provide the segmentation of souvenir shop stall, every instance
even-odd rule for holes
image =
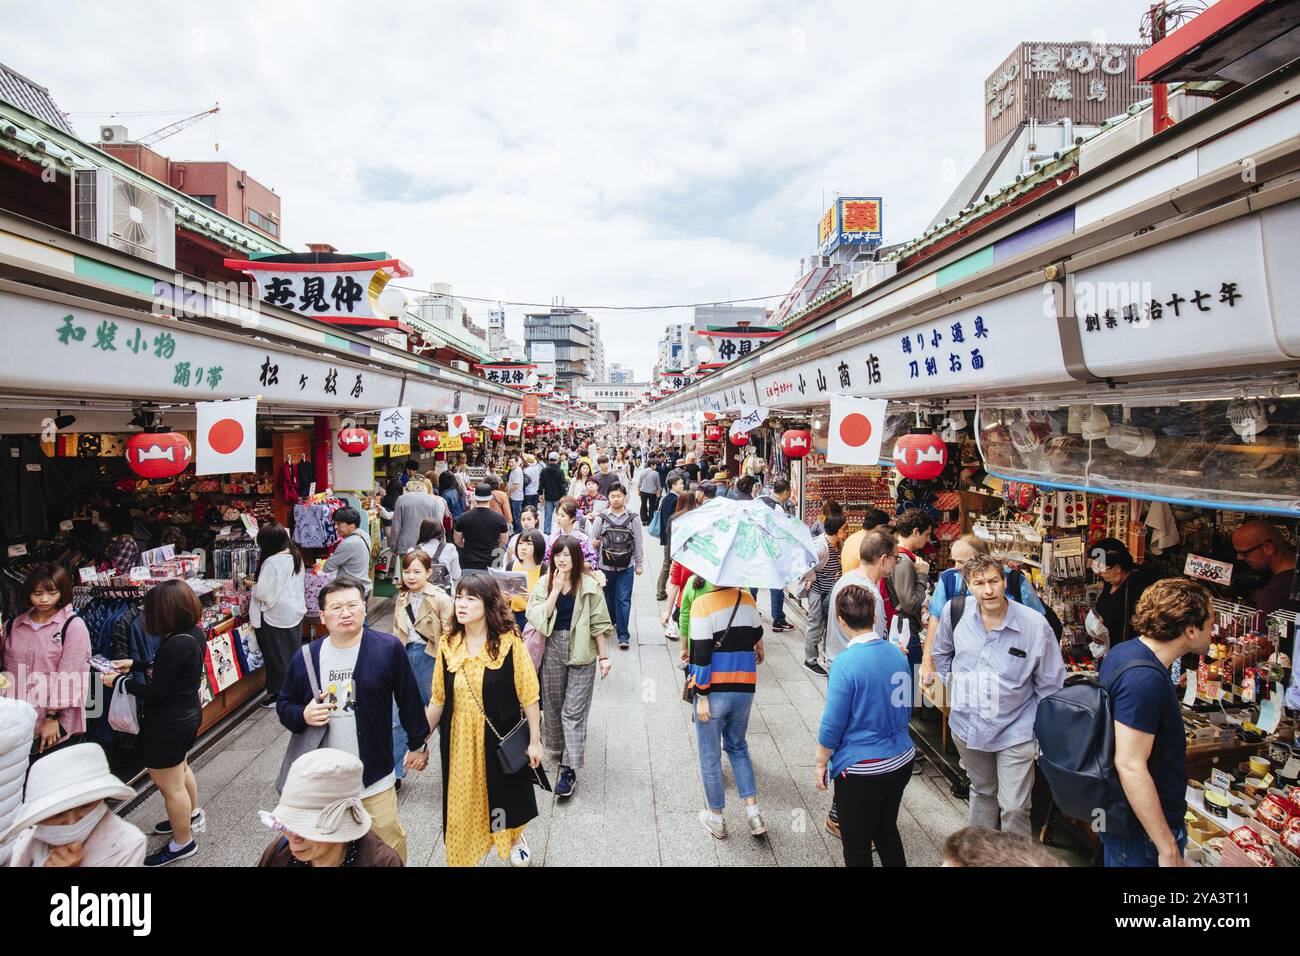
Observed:
[[[1294,552],[1300,483],[1300,403],[1295,376],[1259,374],[1250,381],[1184,387],[1170,393],[1128,387],[1121,401],[985,404],[979,411],[979,442],[990,474],[1005,479],[1003,491],[1022,520],[1018,526],[993,529],[1008,546],[1041,563],[1038,576],[1043,595],[1066,623],[1067,661],[1072,671],[1094,674],[1104,646],[1084,624],[1103,587],[1091,550],[1102,537],[1123,541],[1146,579],[1184,575],[1202,581],[1214,593],[1213,645],[1206,656],[1174,663],[1172,677],[1180,686],[1188,744],[1189,799],[1199,819],[1193,834],[1197,858],[1211,864],[1290,862],[1276,838],[1299,812],[1294,719],[1286,713],[1300,707],[1292,663],[1300,599],[1294,569],[1277,573],[1284,590],[1260,593],[1276,575],[1254,569],[1232,537],[1247,521],[1265,521],[1279,532]],[[1292,848],[1300,847],[1300,824],[1292,827]],[[1239,826],[1265,830],[1258,842]]]

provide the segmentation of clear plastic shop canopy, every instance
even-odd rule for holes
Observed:
[[[1204,397],[1180,398],[1175,394],[1094,401],[1055,400],[981,403],[977,409],[976,436],[987,471],[999,477],[1047,486],[1211,508],[1272,513],[1300,518],[1300,390],[1292,384],[1288,393],[1275,388],[1225,390]]]

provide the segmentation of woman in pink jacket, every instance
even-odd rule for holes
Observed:
[[[79,740],[86,727],[85,712],[91,650],[88,628],[72,609],[73,583],[67,571],[56,564],[38,564],[33,567],[24,582],[22,592],[30,606],[29,610],[18,616],[7,629],[0,650],[0,665],[16,685],[10,693],[24,698],[38,711],[33,757],[45,754],[55,747]]]

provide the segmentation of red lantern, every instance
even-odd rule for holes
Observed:
[[[729,437],[732,444],[738,447],[742,447],[749,444],[749,437],[748,433],[740,433]]]
[[[494,442],[499,442],[504,441],[506,435],[504,430],[499,429],[492,432],[491,437]]]
[[[933,433],[925,432],[903,435],[898,438],[894,453],[895,466],[903,477],[918,480],[929,480],[940,476],[947,463],[947,447],[941,438]]]
[[[367,429],[354,427],[342,430],[338,436],[338,446],[351,457],[358,457],[370,447],[370,434]]]
[[[535,436],[537,432],[536,427],[529,425],[524,427],[523,433],[526,438],[531,438]]]
[[[811,433],[806,430],[786,430],[782,436],[782,447],[784,455],[791,459],[801,459],[808,455],[811,449]]]
[[[169,478],[179,474],[189,466],[193,456],[191,442],[183,435],[176,432],[150,433],[146,432],[132,436],[126,443],[125,458],[131,470],[142,477],[151,479]]]
[[[462,434],[461,437],[463,444],[468,445],[475,444],[479,439],[478,431],[471,429]]]
[[[714,442],[721,441],[723,436],[723,430],[721,426],[715,425],[708,425],[705,429],[705,437],[707,441]]]
[[[440,434],[437,430],[429,429],[418,431],[417,440],[420,447],[429,450],[437,449],[440,444]]]

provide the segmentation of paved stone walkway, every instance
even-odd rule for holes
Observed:
[[[539,816],[525,831],[537,866],[640,865],[843,866],[840,842],[823,828],[831,796],[814,788],[812,769],[826,682],[802,670],[802,631],[766,634],[767,659],[761,667],[748,739],[768,834],[763,840],[751,837],[724,757],[729,837],[715,841],[695,819],[704,804],[689,706],[680,700],[682,677],[675,665],[681,644],[664,639],[654,592],[662,549],[647,537],[647,568],[635,583],[630,650],[611,649],[614,669],[607,681],[598,682],[591,717],[586,766],[579,772],[576,794],[561,804],[539,791]],[[288,736],[272,711],[258,710],[197,761],[194,767],[208,823],[197,855],[176,866],[253,866],[272,835],[258,820],[257,811],[275,807],[275,784]],[[907,786],[899,821],[909,866],[938,866],[943,838],[966,823],[967,804],[949,795],[947,782],[929,766]],[[445,865],[445,851],[441,836],[441,774],[435,754],[426,773],[409,775],[399,795],[400,814],[408,834],[411,865]],[[156,792],[128,817],[147,832],[166,813]],[[392,599],[377,599],[371,613],[383,630],[391,623]],[[759,604],[768,625],[769,595],[760,591]],[[508,865],[489,852],[484,865]],[[151,851],[164,838],[151,837]]]

